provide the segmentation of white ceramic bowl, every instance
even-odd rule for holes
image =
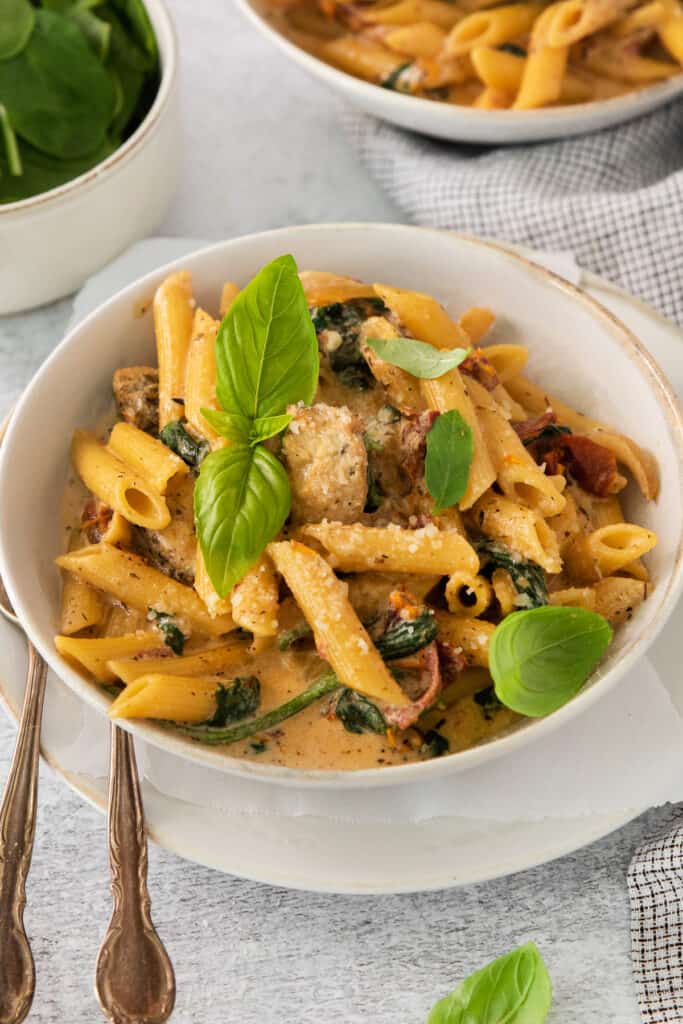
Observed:
[[[488,111],[442,103],[389,90],[364,81],[331,66],[310,54],[284,36],[266,12],[264,0],[237,0],[238,6],[264,37],[305,70],[365,112],[416,132],[453,141],[497,145],[534,142],[580,135],[596,131],[631,120],[662,106],[683,92],[683,74],[664,82],[616,98],[574,105],[527,111]]]
[[[658,503],[646,505],[631,485],[627,493],[627,510],[634,519],[657,531],[661,540],[649,559],[655,592],[620,631],[602,667],[574,700],[546,719],[527,723],[509,735],[463,753],[417,764],[355,772],[304,772],[239,760],[150,723],[120,723],[152,743],[184,757],[236,774],[282,782],[350,788],[393,784],[447,774],[501,755],[547,733],[593,705],[645,651],[672,609],[683,582],[681,503],[683,488],[683,420],[672,391],[644,347],[604,308],[549,272],[495,245],[455,234],[399,225],[326,225],[284,229],[220,243],[156,271],[119,293],[87,318],[65,338],[36,375],[14,412],[0,454],[0,571],[15,608],[34,643],[53,668],[81,698],[105,713],[110,699],[67,665],[57,654],[52,639],[58,628],[60,581],[52,560],[60,551],[59,505],[69,467],[69,442],[75,427],[91,425],[111,404],[111,375],[118,366],[146,363],[155,359],[150,301],[156,286],[173,268],[188,267],[193,273],[197,300],[208,309],[217,309],[221,285],[227,278],[244,284],[266,261],[291,251],[300,267],[327,270],[433,292],[455,313],[473,304],[491,306],[498,315],[495,339],[528,344],[532,351],[529,374],[562,397],[626,432],[657,455],[663,481]]]
[[[50,302],[79,288],[86,278],[134,242],[154,231],[164,216],[176,186],[180,159],[177,40],[173,24],[162,0],[145,0],[158,42],[161,64],[161,82],[152,106],[140,126],[113,154],[90,170],[55,189],[15,203],[0,204],[0,315],[16,312]]]

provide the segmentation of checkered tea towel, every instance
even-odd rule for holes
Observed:
[[[628,872],[628,884],[631,913],[632,965],[643,1024],[670,1024],[683,1021],[683,824],[664,835],[645,843],[635,853]]]
[[[546,143],[496,148],[443,142],[412,134],[352,110],[343,111],[345,128],[371,172],[409,218],[422,225],[460,230],[541,249],[571,250],[581,266],[605,276],[683,326],[683,100],[678,100],[653,114],[597,134]]]

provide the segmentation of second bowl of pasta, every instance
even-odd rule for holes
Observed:
[[[547,5],[531,3],[482,3],[477,0],[378,0],[344,4],[335,0],[239,0],[243,12],[270,41],[306,70],[361,109],[407,129],[450,140],[497,145],[555,139],[599,130],[636,118],[670,101],[683,92],[683,14],[679,4],[665,0],[639,3],[563,0]]]
[[[105,304],[71,333],[36,376],[12,417],[0,460],[0,565],[10,596],[32,639],[53,667],[84,699],[159,746],[222,770],[271,779],[343,786],[386,784],[455,770],[505,753],[590,707],[648,647],[675,603],[681,584],[682,428],[678,405],[646,349],[602,308],[548,272],[490,243],[406,226],[352,225],[286,229],[222,243],[148,276]]]

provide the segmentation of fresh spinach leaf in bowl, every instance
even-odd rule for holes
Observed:
[[[143,0],[0,0],[0,204],[20,201],[62,185],[95,166],[117,149],[142,121],[151,106],[159,84],[159,58],[156,40]]]

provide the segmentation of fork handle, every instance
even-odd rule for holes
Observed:
[[[95,989],[101,1006],[109,1020],[117,1024],[163,1024],[171,1014],[175,1000],[175,977],[169,956],[153,925],[147,883],[147,845],[142,801],[132,736],[112,723],[109,805],[109,848],[112,880],[113,910],[109,926],[100,950],[96,967]]]
[[[18,1024],[25,1019],[31,1006],[35,985],[35,971],[33,958],[23,922],[26,878],[30,867],[35,830],[41,725],[47,670],[46,664],[29,641],[27,683],[15,749],[0,809],[0,1024]]]

